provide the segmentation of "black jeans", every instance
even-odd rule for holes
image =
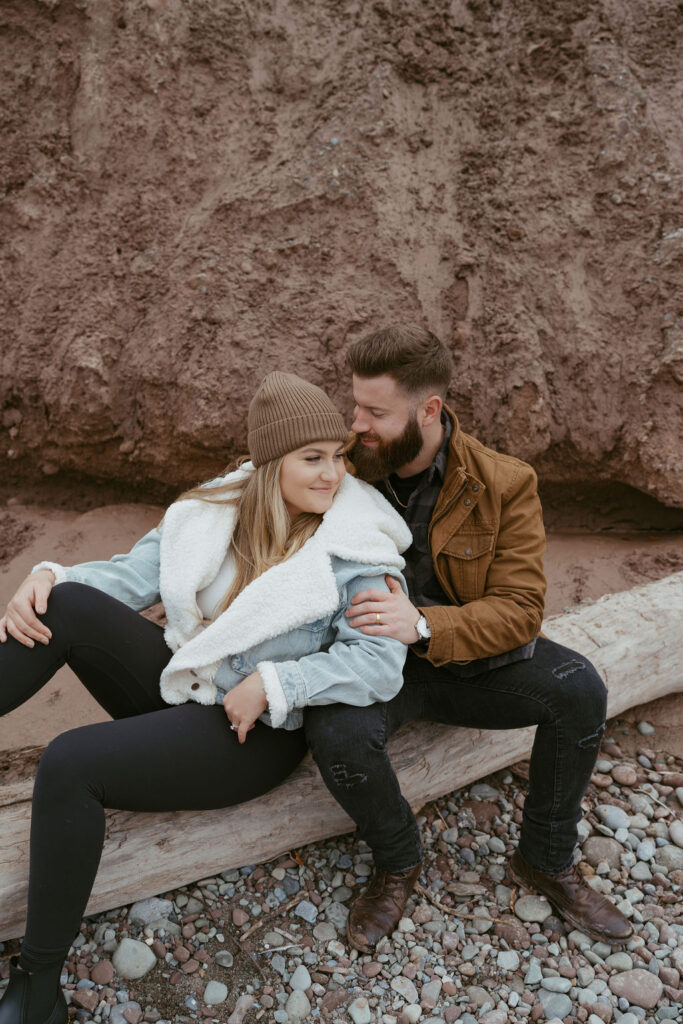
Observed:
[[[539,871],[561,872],[571,863],[581,812],[580,804],[596,760],[605,725],[606,689],[594,667],[582,656],[547,639],[539,638],[532,658],[474,675],[456,665],[437,668],[409,651],[404,672],[404,687],[392,701],[361,708],[338,704],[307,709],[305,717],[306,736],[327,787],[357,825],[358,835],[371,846],[377,865],[393,872],[417,865],[422,855],[418,826],[407,802],[403,797],[386,751],[386,740],[406,721],[422,719],[482,729],[507,729],[537,725],[531,758],[528,794],[525,801],[519,848],[525,860]]]
[[[105,807],[142,811],[220,808],[251,799],[278,785],[295,768],[307,750],[302,730],[271,729],[259,722],[240,746],[221,705],[165,705],[159,694],[159,676],[172,655],[164,641],[162,629],[99,590],[78,583],[64,583],[53,588],[43,620],[53,632],[50,644],[27,648],[10,637],[0,648],[0,714],[8,713],[32,695],[66,662],[114,720],[66,731],[49,744],[41,760],[33,794],[27,927],[21,955],[34,965],[62,963],[79,925],[96,875],[104,839]]]

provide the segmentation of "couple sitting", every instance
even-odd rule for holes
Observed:
[[[47,561],[33,568],[0,620],[0,713],[8,713],[30,697],[66,662],[113,720],[68,731],[49,744],[39,767],[33,799],[28,913],[25,937],[0,1006],[0,1024],[64,1024],[68,1012],[58,983],[64,958],[80,924],[98,867],[104,836],[104,807],[144,811],[217,808],[252,799],[283,781],[310,747],[324,780],[375,854],[375,872],[366,891],[351,903],[347,929],[350,945],[365,953],[395,928],[422,867],[420,832],[386,754],[386,741],[404,722],[419,718],[491,730],[537,725],[520,841],[508,869],[515,882],[544,893],[573,927],[608,942],[625,942],[633,929],[609,900],[588,888],[572,867],[583,796],[597,756],[605,718],[606,688],[587,659],[540,636],[545,586],[542,564],[544,534],[534,471],[517,459],[496,453],[462,432],[444,400],[453,370],[449,352],[431,332],[412,327],[390,327],[354,343],[347,354],[354,394],[353,444],[341,416],[322,390],[289,373],[269,373],[251,402],[248,421],[249,460],[235,471],[183,494],[129,554],[67,568]],[[136,613],[162,598],[167,613],[166,631]]]

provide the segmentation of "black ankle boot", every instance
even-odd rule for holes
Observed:
[[[12,957],[10,964],[10,978],[9,983],[0,1002],[0,1024],[67,1024],[67,1007],[60,985],[54,990],[54,970],[28,972],[19,967],[17,957]]]

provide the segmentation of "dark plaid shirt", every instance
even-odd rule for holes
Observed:
[[[415,477],[401,478],[393,474],[376,485],[409,526],[413,536],[413,544],[403,553],[406,563],[404,574],[412,603],[418,608],[439,605],[453,605],[454,601],[445,594],[435,574],[429,540],[429,526],[445,477],[452,426],[450,418],[442,414],[444,433],[442,443],[431,465]],[[459,675],[470,676],[533,657],[536,639],[524,645],[504,653],[472,661],[464,665],[456,664],[452,667]],[[420,642],[416,647],[427,649],[427,642]]]
[[[432,463],[427,469],[413,477],[400,478],[393,474],[387,479],[379,481],[377,486],[408,525],[413,536],[413,542],[409,549],[403,553],[406,563],[404,572],[411,600],[416,607],[453,604],[442,589],[435,574],[429,540],[429,526],[438,497],[444,482],[452,424],[448,417],[444,417],[444,439]]]

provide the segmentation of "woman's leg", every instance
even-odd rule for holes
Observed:
[[[0,716],[9,713],[36,693],[64,664],[68,664],[101,706],[115,719],[153,711],[165,707],[159,692],[159,678],[172,653],[165,643],[162,629],[104,592],[83,584],[67,582],[55,586],[50,595],[46,613],[40,617],[53,633],[48,645],[38,643],[31,649],[10,637],[0,647]]]
[[[307,749],[302,730],[271,729],[259,722],[240,746],[222,707],[188,704],[130,718],[87,726],[64,733],[48,746],[39,767],[33,798],[28,916],[21,962],[28,968],[62,963],[81,921],[98,866],[104,837],[104,807],[141,811],[219,808],[254,798],[279,784],[299,762]]]

